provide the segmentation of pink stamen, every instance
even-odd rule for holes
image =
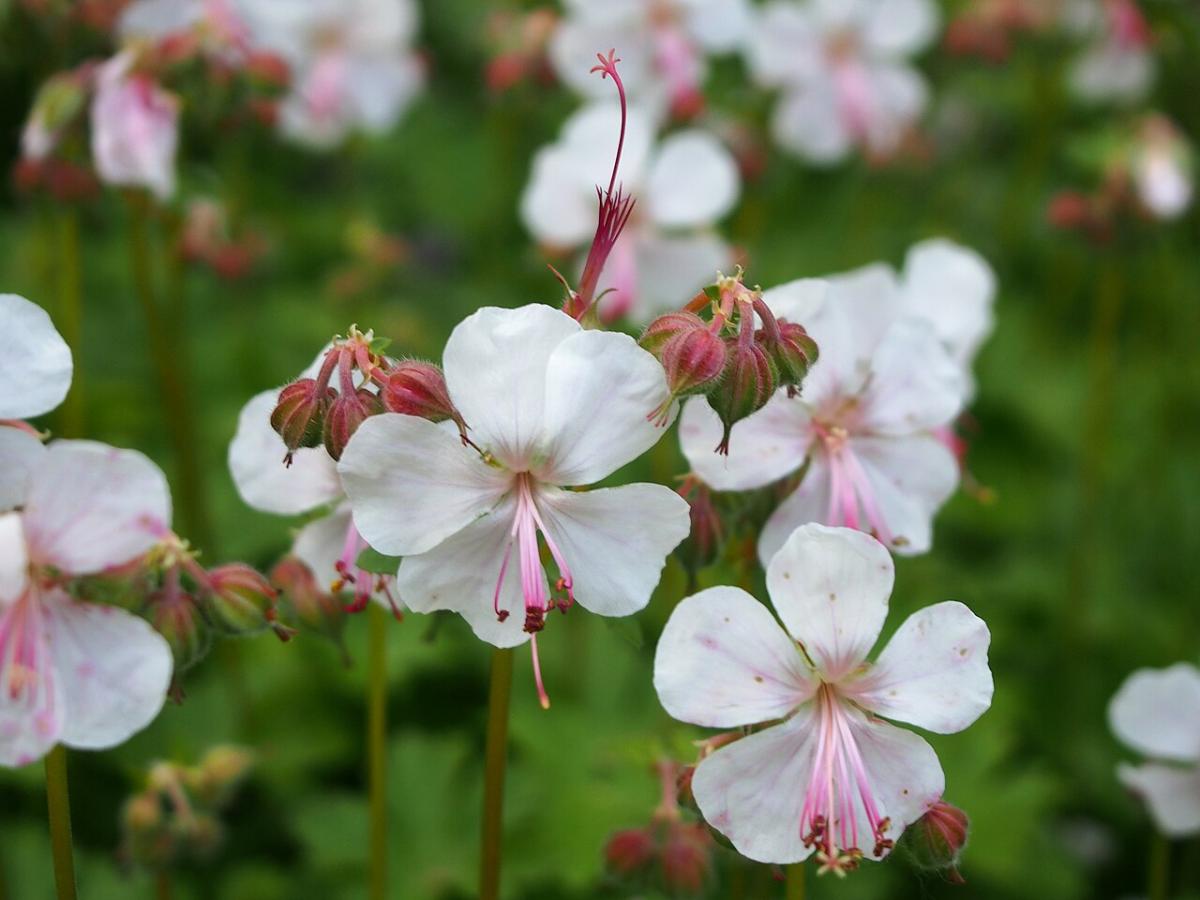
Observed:
[[[883,543],[892,544],[895,538],[888,526],[874,489],[864,468],[853,451],[849,435],[844,428],[818,423],[813,424],[826,453],[830,474],[830,498],[827,513],[827,524],[862,529],[864,516],[867,530]]]
[[[846,128],[855,139],[863,142],[869,137],[874,105],[870,84],[865,68],[857,59],[845,58],[836,61],[832,68],[835,87],[839,103],[839,113]]]
[[[341,554],[335,564],[335,569],[339,577],[331,586],[332,593],[339,593],[348,585],[353,585],[353,599],[345,608],[348,613],[358,613],[366,610],[371,600],[373,591],[380,593],[387,600],[394,618],[400,621],[404,618],[391,588],[395,578],[390,576],[367,572],[357,566],[357,558],[368,546],[351,521],[347,529]]]
[[[43,734],[51,728],[54,717],[53,669],[48,646],[43,638],[44,616],[41,605],[30,588],[0,616],[0,689],[7,697],[8,701],[32,717],[37,730]]]
[[[544,709],[550,709],[550,701],[544,686],[540,667],[539,656],[537,646],[537,636],[535,634],[531,636],[531,647],[533,671],[540,705]]]

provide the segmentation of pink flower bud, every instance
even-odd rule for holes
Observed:
[[[677,311],[665,314],[655,319],[647,326],[639,340],[639,345],[661,359],[661,351],[667,342],[678,335],[696,329],[707,329],[707,323],[692,311]]]
[[[295,557],[286,557],[271,570],[270,581],[280,592],[284,612],[288,614],[288,621],[308,630],[329,637],[340,644],[346,618],[346,613],[343,604],[328,591],[322,590],[311,570],[301,561]]]
[[[778,333],[775,340],[766,347],[779,372],[780,383],[791,388],[798,388],[812,366],[817,360],[819,352],[817,345],[801,324],[782,321],[778,323]]]
[[[912,855],[920,866],[943,872],[948,881],[955,884],[966,884],[957,867],[968,838],[969,824],[968,816],[960,809],[940,800],[903,833],[902,844]]]
[[[432,363],[410,360],[400,362],[387,372],[387,382],[382,392],[382,402],[388,411],[416,416],[435,422],[453,420],[461,430],[466,427],[450,397],[444,375],[439,367]]]
[[[653,860],[657,851],[655,838],[647,828],[620,830],[611,836],[605,848],[605,860],[610,871],[623,876],[631,875],[647,867]]]
[[[728,342],[728,357],[722,380],[709,395],[709,403],[718,414],[724,426],[723,438],[715,450],[719,453],[727,455],[732,427],[737,422],[762,408],[773,395],[779,382],[778,370],[767,352],[756,342],[744,340],[744,332],[737,340]],[[743,321],[753,321],[750,316]]]
[[[324,419],[329,406],[337,397],[336,391],[328,387],[318,391],[317,381],[306,377],[285,386],[281,391],[275,408],[271,415],[271,425],[283,440],[289,452],[286,461],[290,462],[291,453],[302,447],[316,447],[321,443],[324,429]]]
[[[275,627],[281,638],[285,639],[289,635],[276,622],[275,599],[277,595],[265,577],[251,567],[241,563],[232,563],[217,568],[208,573],[207,608],[218,625],[227,632],[234,634],[244,634],[258,631],[268,627]]]
[[[724,340],[706,327],[681,330],[662,346],[661,358],[667,377],[668,386],[674,396],[681,396],[696,392],[714,382],[724,369],[727,358],[727,350]]]
[[[680,823],[671,824],[661,852],[661,863],[664,883],[670,892],[696,894],[701,891],[711,869],[712,840],[706,826],[701,823]]]
[[[378,396],[362,388],[349,393],[344,392],[336,396],[330,405],[325,417],[324,426],[324,442],[326,450],[333,459],[338,460],[349,441],[361,423],[372,415],[383,412],[383,405]]]
[[[207,654],[211,641],[209,630],[193,597],[186,593],[168,586],[152,599],[149,617],[151,624],[166,640],[172,651],[175,663],[176,676],[192,666]]]

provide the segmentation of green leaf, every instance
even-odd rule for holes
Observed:
[[[360,570],[374,574],[387,575],[395,575],[399,566],[402,557],[390,556],[380,553],[371,547],[367,547],[357,556],[356,567]]]

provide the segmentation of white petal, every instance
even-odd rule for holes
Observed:
[[[547,391],[547,368],[552,354],[563,341],[581,331],[579,324],[561,311],[541,304],[532,304],[515,309],[484,307],[462,321],[453,331],[444,350],[444,371],[451,399],[466,421],[476,443],[492,452],[503,462],[518,471],[528,468],[528,457],[543,432]]]
[[[1163,669],[1143,669],[1131,674],[1111,700],[1108,712],[1110,726],[1117,737],[1129,746],[1151,757],[1188,762],[1200,761],[1200,671],[1190,664],[1180,663]]]
[[[575,597],[584,608],[601,615],[621,617],[644,609],[660,579],[667,556],[691,531],[688,504],[674,491],[656,484],[631,484],[618,487],[579,492],[542,489],[536,500],[545,524],[572,573]]]
[[[27,495],[30,475],[45,453],[45,447],[38,438],[19,427],[10,427],[0,424],[0,513],[22,505]]]
[[[1144,800],[1159,830],[1166,836],[1176,838],[1187,837],[1200,832],[1200,769],[1194,767],[1180,768],[1156,764],[1133,765],[1121,764],[1117,771],[1120,782]]]
[[[556,29],[548,46],[548,55],[558,77],[573,90],[585,97],[608,98],[614,89],[609,80],[589,70],[596,64],[596,53],[617,48],[621,76],[631,94],[638,95],[654,80],[654,52],[649,30],[638,26],[638,22],[598,21],[589,17],[567,17]]]
[[[539,151],[534,158],[529,179],[520,199],[520,215],[525,226],[539,242],[555,247],[570,248],[586,243],[594,233],[597,221],[597,201],[594,187],[582,177],[577,163],[568,151],[556,144]]]
[[[958,486],[960,467],[952,452],[937,438],[927,433],[908,437],[852,438],[851,446],[866,475],[882,517],[888,528],[891,549],[899,555],[914,555],[927,552],[932,544],[932,520],[937,511]]]
[[[705,49],[715,53],[726,53],[740,48],[745,42],[749,34],[754,8],[747,0],[685,0],[681,5],[687,10],[686,25],[689,32]]]
[[[342,490],[335,463],[323,447],[301,448],[294,453],[291,467],[283,463],[288,448],[271,425],[270,418],[279,394],[278,389],[259,393],[247,403],[240,412],[236,432],[228,451],[228,464],[238,493],[246,504],[260,511],[282,515],[296,515],[342,498]]]
[[[0,513],[0,611],[23,594],[29,581],[27,549],[21,514],[14,512]]]
[[[765,568],[797,528],[808,523],[825,521],[829,513],[831,488],[829,470],[825,453],[819,449],[810,456],[807,469],[799,485],[775,510],[768,519],[759,537],[758,552],[760,564]]]
[[[524,643],[530,636],[523,630],[525,618],[517,548],[513,548],[498,600],[498,608],[509,613],[504,622],[498,621],[494,605],[495,593],[507,548],[510,544],[515,504],[507,497],[500,505],[428,552],[406,558],[400,565],[396,586],[405,605],[418,612],[451,610],[462,615],[480,639],[499,647],[512,647]]]
[[[621,117],[620,104],[611,99],[612,86],[593,75],[605,92],[607,100],[586,105],[571,116],[563,126],[559,144],[571,156],[590,189],[598,185],[606,188],[610,178],[620,135]],[[625,139],[616,183],[624,185],[627,194],[637,195],[644,181],[655,131],[654,122],[650,113],[640,103],[627,106]],[[621,67],[625,71],[624,60]]]
[[[868,72],[871,96],[870,114],[867,124],[867,142],[874,153],[886,155],[894,152],[907,132],[925,111],[929,100],[929,89],[922,75],[910,66],[887,63],[870,65]]]
[[[71,351],[42,308],[19,296],[12,294],[0,294],[0,413],[0,419],[21,419],[40,415],[57,407],[64,399],[70,386],[73,368]]]
[[[705,758],[697,765],[692,782],[693,795],[706,821],[729,839],[741,855],[758,862],[786,864],[806,859],[813,851],[802,843],[800,824],[805,794],[813,771],[817,730],[813,722],[813,707],[808,703],[786,722],[740,739]]]
[[[780,390],[762,409],[735,424],[731,433],[728,456],[714,452],[723,435],[723,427],[717,414],[703,397],[692,398],[685,404],[679,427],[681,447],[693,471],[709,486],[722,491],[743,491],[765,486],[799,469],[803,464],[813,439],[809,409],[801,400],[787,397],[787,390]]]
[[[825,65],[821,36],[809,8],[796,3],[775,1],[763,5],[754,20],[753,27],[746,49],[747,61],[755,81],[766,88],[787,84],[800,85],[821,72]]]
[[[39,600],[28,598],[19,606],[0,607],[0,630],[26,642],[32,650],[35,666],[19,669],[10,665],[11,643],[0,645],[0,710],[0,766],[13,767],[23,766],[42,757],[60,741],[64,724],[64,705],[61,684],[51,652],[44,610]],[[18,685],[22,690],[14,691],[11,679],[18,676],[30,679]],[[20,634],[13,633],[19,626]]]
[[[647,323],[660,313],[680,308],[705,286],[714,282],[719,271],[731,271],[735,253],[729,244],[713,231],[703,231],[680,235],[665,235],[652,228],[641,228],[636,233],[636,303],[631,315],[636,321]],[[602,276],[600,284],[601,290],[612,284]]]
[[[422,66],[416,57],[406,54],[395,54],[382,57],[358,57],[348,60],[345,78],[347,112],[353,124],[367,132],[382,133],[393,127],[419,92],[423,82]]]
[[[150,459],[135,450],[122,450],[90,441],[58,441],[51,444],[31,476],[24,514],[24,525],[31,558],[42,565],[50,564],[71,575],[87,575],[129,562],[151,548],[168,531],[171,513],[169,489],[163,473]]]
[[[930,323],[921,319],[909,318],[894,322],[882,338],[871,359],[869,380],[862,401],[862,427],[879,434],[906,435],[947,425],[958,415],[966,392],[964,372],[939,340]]]
[[[1156,66],[1153,55],[1143,50],[1128,50],[1113,42],[1100,42],[1087,50],[1075,61],[1069,74],[1069,82],[1074,92],[1083,99],[1094,102],[1109,101],[1126,102],[1135,101],[1146,95],[1154,80]]]
[[[873,796],[881,807],[881,812],[892,821],[886,835],[895,840],[907,826],[921,817],[941,799],[945,788],[944,775],[936,754],[930,745],[918,735],[852,709],[849,713],[851,730],[861,754]],[[871,835],[870,826],[860,810],[859,834]],[[873,859],[869,848],[864,847],[864,858]]]
[[[972,724],[991,705],[993,682],[987,657],[990,635],[985,623],[960,602],[947,601],[924,608],[910,616],[890,640],[866,676],[847,689],[860,705],[882,716],[911,724],[938,733],[955,733]]]
[[[326,590],[339,576],[336,567],[345,547],[348,531],[352,523],[351,509],[344,505],[334,512],[314,519],[302,527],[296,534],[291,552],[305,564],[314,575],[319,586]]]
[[[895,56],[908,56],[916,53],[928,46],[937,35],[939,24],[939,11],[933,0],[875,0],[863,5],[868,7],[863,18],[862,38],[865,45],[876,53]]]
[[[596,482],[644,453],[660,439],[667,429],[653,424],[653,413],[670,397],[662,365],[630,337],[621,333],[590,330],[574,333],[555,348],[543,373],[545,387],[544,428],[534,469],[540,479],[557,485],[581,485]]]
[[[463,447],[458,437],[434,423],[414,416],[387,413],[370,417],[356,430],[337,467],[360,534],[372,547],[388,555],[420,554],[434,547],[492,508],[507,489],[508,475],[484,463],[473,450]]]
[[[829,282],[823,279],[801,278],[764,291],[761,297],[774,315],[779,319],[806,326],[824,305],[827,300],[830,287]]]
[[[736,203],[740,190],[740,178],[736,162],[727,148],[714,135],[698,129],[690,129],[673,134],[663,141],[651,165],[644,194],[649,216],[660,226],[666,228],[701,227],[711,225],[728,213]]]
[[[777,102],[771,121],[771,133],[778,144],[815,165],[832,165],[842,160],[852,148],[853,138],[843,122],[838,105],[838,99],[832,85],[825,76],[809,79],[805,87],[788,89]]]
[[[172,675],[172,654],[167,642],[145,621],[122,609],[74,601],[62,594],[53,602],[46,601],[51,644],[65,706],[62,742],[75,748],[102,749],[116,746],[151,723],[162,708]]]
[[[964,368],[970,365],[979,347],[994,327],[993,305],[996,289],[996,275],[986,261],[973,250],[944,239],[931,239],[913,246],[907,253],[903,275],[903,307],[906,313],[929,321],[940,339],[949,348],[954,359]]]
[[[835,681],[852,671],[864,661],[883,627],[894,577],[894,565],[886,549],[870,536],[854,530],[810,524],[797,529],[767,566],[767,586],[773,604],[786,629],[804,648],[827,680]]]
[[[723,586],[707,589],[680,602],[672,612],[660,638],[655,655],[654,684],[663,708],[675,719],[709,727],[727,728],[761,723],[784,717],[812,695],[816,687],[795,645],[763,605],[741,589]]]

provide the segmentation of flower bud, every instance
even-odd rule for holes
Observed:
[[[340,643],[346,619],[344,607],[333,595],[319,586],[311,570],[296,557],[286,557],[271,570],[270,579],[282,594],[282,607],[289,621],[303,628],[326,636]]]
[[[215,817],[201,813],[194,816],[186,825],[185,836],[189,851],[197,857],[204,858],[212,855],[220,846],[224,837],[224,829]]]
[[[176,674],[183,672],[204,657],[208,651],[211,641],[209,630],[193,597],[181,591],[163,590],[152,602],[149,619],[154,628],[166,639],[174,657]]]
[[[673,338],[680,334],[699,329],[707,329],[707,324],[696,313],[685,311],[677,311],[665,314],[653,320],[645,329],[638,342],[640,346],[653,354],[661,360],[664,345]]]
[[[153,790],[141,792],[130,797],[123,808],[122,815],[123,825],[127,830],[141,834],[155,831],[161,824],[163,819],[162,808],[158,794]]]
[[[285,386],[281,391],[275,408],[271,415],[271,425],[283,440],[289,452],[285,460],[290,462],[291,453],[300,448],[318,446],[322,441],[324,420],[328,407],[337,397],[337,392],[327,386],[324,390],[318,390],[317,382],[310,378],[304,378]]]
[[[920,867],[941,871],[952,884],[964,884],[965,880],[958,871],[957,866],[968,839],[969,823],[967,815],[961,810],[940,800],[904,832],[901,842]]]
[[[722,439],[715,451],[722,454],[728,453],[730,435],[733,425],[763,407],[773,395],[779,381],[778,370],[769,355],[758,343],[745,341],[740,338],[728,341],[728,358],[721,381],[709,395],[709,403],[718,414],[724,426]]]
[[[208,573],[208,583],[207,608],[216,624],[230,634],[245,634],[276,626],[275,591],[264,576],[249,566],[241,563],[233,563],[218,567]]]
[[[289,82],[291,75],[288,64],[280,55],[267,51],[253,51],[248,54],[245,64],[245,72],[252,79],[264,85],[271,87],[285,87]]]
[[[610,871],[623,876],[631,875],[647,867],[655,857],[657,849],[655,838],[647,828],[620,830],[611,836],[605,847],[605,860]]]
[[[700,892],[711,869],[712,841],[706,826],[701,823],[680,823],[671,824],[661,852],[661,862],[664,884],[671,893],[696,894]]]
[[[723,529],[721,519],[710,489],[697,478],[689,474],[676,492],[688,502],[691,527],[689,538],[685,546],[689,552],[687,557],[692,566],[697,568],[712,562],[722,541]]]
[[[185,771],[184,780],[189,791],[198,803],[209,808],[220,808],[226,804],[254,764],[254,755],[246,749],[229,745],[219,745],[209,750],[198,765]]]
[[[706,327],[681,330],[663,344],[660,357],[667,375],[668,386],[674,397],[682,396],[699,391],[717,379],[723,370],[727,359],[727,350],[724,340]]]
[[[324,442],[326,450],[334,460],[340,459],[343,451],[360,424],[372,415],[383,411],[383,405],[378,396],[363,388],[359,388],[351,393],[344,393],[337,395],[330,405],[325,416],[324,427]]]
[[[780,320],[775,340],[765,343],[765,348],[770,355],[779,372],[780,384],[793,388],[799,388],[812,365],[817,361],[819,352],[817,344],[802,325]],[[761,341],[763,337],[760,331],[756,337]]]
[[[462,418],[451,400],[442,370],[436,364],[405,359],[389,370],[387,376],[387,383],[382,392],[382,402],[388,411],[416,416],[435,422],[453,420],[462,430],[465,426]]]

